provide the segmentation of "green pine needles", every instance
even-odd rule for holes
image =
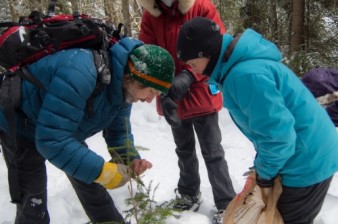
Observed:
[[[174,211],[172,207],[174,201],[166,201],[160,204],[157,203],[154,199],[156,191],[159,185],[158,183],[154,189],[152,187],[152,181],[148,184],[150,185],[146,186],[142,183],[137,182],[137,192],[133,193],[132,183],[128,186],[131,197],[126,200],[126,204],[132,208],[123,212],[126,213],[126,218],[134,217],[137,224],[164,224],[166,219],[171,216],[173,216]]]
[[[130,173],[131,180],[129,182],[128,189],[131,196],[125,200],[125,202],[129,208],[129,209],[123,212],[126,214],[126,219],[130,219],[134,218],[136,220],[136,224],[164,224],[166,219],[174,214],[173,204],[175,200],[168,201],[158,204],[155,200],[155,193],[158,188],[159,184],[158,183],[154,189],[152,185],[154,183],[151,180],[147,187],[143,182],[140,177]],[[110,154],[112,158],[111,162],[118,163],[125,163],[129,165],[129,158],[135,156],[138,150],[142,151],[150,149],[140,146],[134,146],[130,139],[128,137],[124,145],[125,146],[113,147],[108,148]],[[126,118],[126,136],[129,136],[129,124]],[[115,222],[106,222],[100,224],[118,224]],[[136,182],[136,189],[133,185],[133,180],[137,181]]]

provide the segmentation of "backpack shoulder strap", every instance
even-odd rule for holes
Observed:
[[[3,74],[2,73],[3,79],[1,85],[0,98],[3,109],[3,112],[7,123],[9,134],[12,138],[15,146],[16,148],[16,127],[15,114],[15,110],[19,108],[21,101],[21,87],[22,81],[21,74],[18,69],[15,73],[7,71]]]
[[[24,79],[28,81],[38,87],[38,88],[46,90],[45,86],[34,76],[30,73],[26,67],[27,66],[22,67],[17,71],[20,72],[20,76]]]
[[[108,54],[106,50],[92,50],[93,57],[94,59],[94,63],[96,67],[97,71],[97,79],[95,88],[91,95],[88,99],[86,105],[86,110],[87,112],[89,117],[91,117],[94,115],[93,108],[93,104],[95,96],[104,88],[104,86],[109,84],[111,80],[111,73],[110,64],[108,58]]]

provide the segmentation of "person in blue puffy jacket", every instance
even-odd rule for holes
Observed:
[[[28,71],[42,83],[44,88],[40,88],[28,81],[22,80],[22,102],[19,108],[15,113],[16,133],[15,138],[10,134],[3,108],[0,109],[1,142],[4,156],[8,170],[9,188],[12,201],[17,205],[16,224],[27,223],[37,223],[42,224],[49,223],[50,219],[47,207],[47,179],[45,163],[46,159],[51,163],[66,173],[85,211],[92,223],[110,222],[125,223],[124,219],[116,208],[112,199],[106,189],[112,189],[122,186],[134,175],[138,175],[152,167],[151,163],[145,159],[141,159],[137,151],[133,146],[133,136],[130,130],[130,118],[132,103],[139,101],[150,103],[156,96],[167,92],[171,85],[174,74],[174,61],[167,51],[157,46],[144,44],[136,39],[124,38],[111,47],[108,52],[111,66],[111,79],[110,83],[102,87],[94,97],[90,97],[97,85],[97,69],[95,65],[92,51],[88,49],[71,49],[57,52],[38,61],[28,66]],[[87,146],[84,140],[101,131],[112,156],[112,161],[106,161]],[[90,98],[92,108],[90,116],[86,107]]]
[[[334,125],[325,110],[316,100],[311,93],[294,73],[281,62],[282,57],[276,46],[251,29],[247,29],[241,34],[235,35],[223,34],[220,42],[212,42],[214,36],[221,36],[218,26],[210,20],[198,17],[187,22],[181,27],[177,43],[178,57],[190,65],[195,72],[204,74],[206,68],[210,69],[209,58],[204,56],[205,50],[218,46],[219,51],[217,63],[213,64],[209,82],[218,86],[223,94],[223,106],[227,108],[233,120],[238,127],[253,144],[257,153],[254,162],[257,185],[262,188],[269,188],[273,186],[275,177],[279,175],[281,179],[283,191],[278,201],[277,207],[286,223],[312,223],[320,210],[334,174],[338,169],[338,135]]]

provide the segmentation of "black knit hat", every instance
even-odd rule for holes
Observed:
[[[216,23],[211,20],[207,18],[201,17],[196,17],[188,21],[182,25],[178,36],[177,47],[177,55],[180,60],[186,61],[192,59],[203,57],[210,57],[217,52],[218,52],[221,47],[222,39],[222,35],[220,32],[220,27]]]

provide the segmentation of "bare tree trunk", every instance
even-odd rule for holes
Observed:
[[[78,0],[72,0],[70,1],[72,6],[72,11],[75,12],[79,12],[80,7],[79,9],[79,7]]]
[[[116,19],[115,14],[114,7],[111,5],[113,5],[111,1],[107,0],[104,0],[104,6],[105,14],[108,18],[107,19],[112,22],[115,22]]]
[[[140,30],[140,28],[142,17],[142,8],[138,5],[137,0],[130,0],[134,2],[131,3],[132,9],[131,13],[130,11],[131,17],[131,32],[132,36],[137,36]]]
[[[311,43],[310,32],[311,32],[310,28],[311,24],[311,5],[310,0],[307,0],[306,3],[306,14],[304,24],[304,47],[306,51],[309,47]]]
[[[134,1],[133,6],[134,13],[136,14],[136,15],[141,17],[142,15],[142,8],[138,5],[137,0],[132,0]]]
[[[9,12],[10,14],[9,8],[10,8],[7,1],[0,1],[0,19],[1,21],[5,21],[8,20]]]
[[[122,8],[123,20],[124,26],[126,30],[125,29],[125,34],[129,36],[131,35],[131,24],[129,8],[129,0],[122,0]]]
[[[40,1],[34,0],[33,1],[29,1],[29,10],[32,11],[38,11],[38,10],[40,6]]]
[[[304,20],[305,4],[305,0],[293,0],[292,3],[293,8],[292,11],[291,31],[290,48],[290,54],[291,54],[300,50],[301,50],[304,45]]]
[[[17,5],[18,4],[16,0],[7,0],[10,10],[12,19],[12,21],[18,21],[19,19],[19,15],[17,11],[15,9],[15,5]]]
[[[278,28],[277,15],[277,9],[276,0],[270,0],[270,14],[271,30],[271,35],[272,39],[276,42],[278,42],[278,37],[277,32]]]

